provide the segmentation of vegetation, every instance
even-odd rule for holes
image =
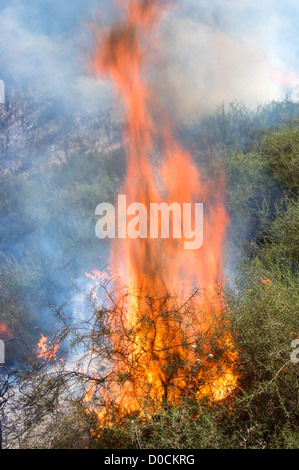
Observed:
[[[83,448],[217,448],[299,448],[299,365],[291,362],[292,341],[299,337],[299,203],[298,196],[299,174],[299,149],[298,104],[287,101],[259,108],[255,113],[236,103],[227,111],[223,108],[214,116],[208,118],[199,126],[181,130],[182,138],[191,145],[199,165],[203,165],[211,172],[218,171],[220,162],[224,166],[227,184],[227,205],[231,219],[228,253],[234,273],[230,278],[224,293],[227,306],[221,324],[226,326],[229,318],[232,351],[222,345],[223,329],[215,327],[210,337],[212,358],[202,365],[203,377],[208,377],[210,363],[232,362],[239,377],[237,387],[223,400],[215,401],[206,396],[196,397],[196,391],[200,384],[190,365],[182,363],[173,355],[168,360],[170,388],[179,371],[189,367],[190,382],[181,392],[181,399],[176,403],[169,400],[159,407],[149,404],[150,394],[138,411],[123,413],[117,420],[114,404],[110,402],[110,421],[102,422],[95,413],[102,388],[108,380],[104,360],[114,360],[117,353],[109,342],[109,312],[104,305],[99,306],[90,298],[90,317],[79,325],[71,317],[67,306],[55,308],[56,336],[51,337],[53,344],[58,343],[79,355],[82,372],[72,373],[68,367],[51,362],[44,364],[32,357],[19,380],[23,413],[22,426],[12,419],[6,431],[19,429],[20,447]],[[1,287],[0,325],[5,321],[18,340],[18,351],[9,353],[23,359],[37,342],[40,330],[33,327],[38,324],[39,298],[48,296],[52,304],[67,301],[61,296],[60,277],[52,284],[54,267],[60,264],[64,252],[76,253],[78,268],[82,269],[81,260],[87,255],[91,258],[97,256],[98,247],[93,238],[93,210],[99,202],[112,200],[118,189],[123,170],[120,166],[124,152],[120,149],[108,155],[87,155],[83,163],[79,157],[45,173],[16,175],[5,180],[1,186],[1,214],[6,222],[0,230],[8,236],[16,237],[15,227],[20,225],[15,214],[23,212],[22,199],[29,203],[22,216],[23,238],[14,243],[14,252],[2,244],[0,273]],[[93,408],[87,413],[84,399],[89,385],[94,383],[97,391],[91,401]],[[96,353],[91,367],[83,368],[91,343]],[[48,253],[36,247],[42,233],[48,244]],[[122,331],[130,341],[134,340],[134,332]],[[47,205],[39,198],[38,194],[47,194]],[[196,351],[202,362],[203,352],[199,345]],[[233,351],[238,355],[237,364],[229,353]],[[131,378],[118,376],[118,384]],[[187,349],[191,346],[182,341],[182,347]],[[211,163],[211,154],[218,154]]]

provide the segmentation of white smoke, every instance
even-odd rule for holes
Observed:
[[[178,6],[161,25],[160,39],[167,48],[168,65],[166,70],[161,68],[155,79],[162,95],[167,96],[172,93],[171,102],[182,119],[191,119],[212,111],[220,104],[239,100],[251,107],[264,102],[284,98],[286,94],[292,94],[292,98],[296,98],[299,90],[299,61],[294,49],[299,40],[295,18],[299,15],[299,3],[292,0],[282,2],[275,0],[267,0],[259,3],[253,0],[215,0],[205,1],[185,0],[179,2]]]

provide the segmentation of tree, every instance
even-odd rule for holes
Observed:
[[[15,394],[14,384],[16,380],[16,374],[8,369],[4,364],[0,364],[0,449],[2,449],[3,441],[3,425],[5,414],[5,408],[8,403],[12,400]]]

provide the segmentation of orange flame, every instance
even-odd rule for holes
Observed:
[[[269,292],[269,291],[272,287],[272,281],[270,279],[266,279],[262,278],[260,280],[262,284],[266,286],[267,291]]]
[[[204,243],[202,248],[197,250],[184,250],[184,239],[117,239],[113,242],[111,259],[113,272],[121,273],[121,281],[129,290],[125,316],[122,309],[114,311],[112,341],[120,357],[114,366],[116,375],[124,377],[122,384],[110,383],[107,389],[102,388],[100,392],[107,402],[114,400],[122,410],[133,412],[140,409],[140,404],[146,391],[158,405],[166,399],[175,404],[187,388],[191,376],[197,375],[199,384],[202,379],[202,368],[196,366],[206,361],[203,357],[195,358],[196,339],[199,334],[206,334],[207,339],[215,318],[220,318],[224,303],[215,284],[222,277],[223,249],[226,227],[229,221],[224,205],[224,179],[220,176],[216,182],[201,174],[193,162],[190,153],[181,147],[172,132],[169,118],[161,108],[155,95],[144,75],[146,53],[143,36],[158,22],[160,1],[130,0],[125,3],[126,16],[123,22],[114,26],[104,35],[96,35],[95,51],[92,63],[97,77],[110,76],[118,93],[123,100],[126,119],[124,134],[126,145],[127,173],[123,188],[128,204],[135,202],[143,203],[149,211],[150,203],[165,202],[178,204],[204,202]],[[231,367],[227,366],[219,373],[208,344],[204,351],[204,357],[210,357],[209,379],[205,386],[199,386],[198,397],[208,395],[217,400],[225,397],[235,386],[237,378]],[[188,297],[195,285],[202,289],[200,300],[194,300],[189,308],[197,313],[181,322],[175,314],[170,314],[171,296],[164,304],[165,292],[174,294],[176,299]],[[189,372],[172,378],[172,388],[166,391],[170,378],[167,367],[170,357],[169,353],[185,364]],[[141,310],[146,312],[143,322],[150,326],[139,328],[132,345],[119,335],[122,327],[136,329]],[[164,161],[158,166],[151,161],[159,148]],[[139,296],[140,290],[154,300],[150,307]],[[231,350],[232,342],[228,334],[222,341],[222,345]],[[134,373],[138,375],[132,379],[132,363],[138,364]],[[231,359],[236,361],[236,354],[231,352]],[[188,346],[181,347],[187,337]]]
[[[41,336],[40,340],[37,345],[37,356],[39,359],[43,359],[46,361],[55,361],[57,352],[58,351],[60,346],[59,344],[51,345],[47,337],[45,337],[42,333]]]

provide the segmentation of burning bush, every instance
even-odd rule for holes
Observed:
[[[43,336],[38,344],[37,357],[29,364],[20,386],[21,421],[27,432],[34,428],[41,436],[41,446],[63,447],[216,448],[287,447],[298,443],[299,418],[297,409],[298,372],[290,358],[290,343],[298,336],[298,214],[296,161],[298,145],[298,129],[283,130],[265,139],[263,146],[242,152],[237,147],[226,154],[227,183],[219,164],[214,179],[196,165],[191,154],[176,138],[174,119],[166,114],[146,76],[146,59],[150,51],[148,35],[159,19],[162,1],[130,0],[122,3],[124,9],[120,21],[103,33],[96,31],[92,65],[97,77],[111,77],[124,105],[125,123],[123,132],[126,161],[126,173],[122,188],[130,203],[138,201],[148,209],[151,203],[165,201],[180,204],[203,201],[206,207],[203,248],[187,253],[178,239],[121,238],[113,243],[111,249],[113,288],[108,277],[95,270],[89,279],[101,281],[102,295],[97,295],[95,288],[90,289],[91,316],[83,322],[68,318],[61,307],[56,311],[61,327],[52,341]],[[225,186],[229,184],[229,204],[243,230],[236,230],[236,236],[242,239],[250,224],[260,238],[251,242],[250,257],[235,290],[228,295],[220,284],[224,278],[223,265],[226,232],[229,222],[225,193]],[[272,179],[268,186],[271,202],[270,218],[261,216],[265,193],[261,191],[268,180],[270,169],[279,181],[288,185],[295,193],[284,200],[285,212],[279,210],[273,223]],[[92,195],[99,194],[93,168],[84,165],[92,185],[67,178],[69,190],[62,193],[68,202],[90,209]],[[219,124],[218,145],[232,146],[236,137],[230,134],[235,125],[225,114],[224,109]],[[244,108],[231,108],[246,124],[246,147],[252,134]],[[66,362],[57,361],[57,354],[63,344],[68,345],[69,355]],[[102,191],[112,197],[114,185],[102,178]],[[2,272],[3,286],[11,293],[11,277]],[[9,299],[8,313],[17,305]],[[48,430],[52,433],[52,440],[45,443]],[[98,298],[107,298],[101,306],[97,306]],[[64,218],[64,206],[59,205],[60,211]]]
[[[105,425],[110,426],[123,419],[142,418],[147,419],[156,412],[171,405],[183,407],[185,403],[194,400],[220,401],[228,397],[236,385],[236,357],[229,331],[229,320],[227,312],[220,312],[216,302],[213,310],[205,311],[205,306],[196,307],[195,298],[201,294],[195,293],[188,301],[183,301],[167,293],[158,299],[139,291],[113,303],[112,308],[98,311],[92,337],[91,352],[96,358],[107,363],[104,383],[91,382],[84,400],[88,404],[89,412],[97,416],[99,428]],[[134,321],[128,319],[128,297],[134,295],[135,307]]]

